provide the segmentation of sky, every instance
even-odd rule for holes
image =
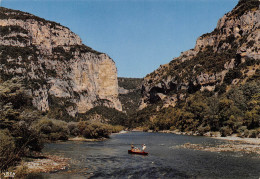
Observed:
[[[46,19],[57,22],[69,28],[75,33],[80,36],[84,44],[98,51],[106,53],[115,61],[117,68],[119,77],[141,78],[157,69],[160,65],[168,63],[175,57],[179,56],[181,52],[194,48],[197,38],[203,34],[213,31],[217,24],[219,18],[234,8],[239,0],[2,0],[1,5],[4,7],[28,12]]]

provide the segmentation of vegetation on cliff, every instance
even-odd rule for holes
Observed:
[[[257,35],[259,30],[259,23],[258,19],[260,2],[257,0],[240,0],[237,6],[230,12],[220,19],[216,29],[213,32],[205,34],[198,38],[195,48],[182,53],[179,57],[174,59],[168,64],[160,66],[161,67],[145,77],[143,85],[143,102],[147,107],[142,110],[137,112],[130,124],[134,127],[139,125],[143,126],[147,129],[157,130],[177,130],[183,132],[191,132],[194,134],[202,135],[208,132],[220,131],[222,136],[237,134],[242,137],[260,137],[260,109],[259,105],[260,85],[259,69],[260,65],[259,56],[259,40]]]
[[[141,100],[141,90],[143,79],[139,78],[124,78],[120,77],[122,78],[118,78],[118,85],[120,89],[127,91],[125,92],[121,92],[121,94],[119,89],[119,100],[121,101],[122,105],[123,111],[125,111],[127,115],[130,115],[138,110]]]
[[[239,17],[245,13],[251,10],[255,10],[255,9],[259,8],[260,3],[259,0],[240,0],[237,5],[232,11],[231,15],[238,17]]]
[[[192,132],[193,134],[202,135],[208,132],[220,131],[222,136],[227,136],[233,134],[237,134],[242,137],[256,137],[260,135],[260,84],[259,80],[251,80],[242,85],[234,87],[227,92],[220,95],[215,95],[214,92],[207,91],[201,92],[199,91],[193,94],[190,94],[185,100],[174,107],[162,108],[163,104],[157,103],[156,105],[152,105],[138,112],[131,121],[130,119],[132,127],[143,126],[148,130],[149,129],[156,131],[161,130],[177,130],[183,132]]]
[[[53,111],[45,112],[39,111],[32,106],[32,99],[29,94],[29,92],[26,88],[23,78],[19,77],[14,77],[5,81],[1,80],[0,87],[0,144],[0,170],[2,171],[15,164],[20,161],[22,157],[35,156],[36,153],[41,151],[45,142],[60,140],[66,140],[70,137],[81,136],[89,138],[106,138],[113,132],[117,132],[123,129],[121,126],[113,126],[109,124],[104,124],[89,120],[85,118],[78,118],[81,122],[64,122],[62,116],[58,118],[51,118]]]

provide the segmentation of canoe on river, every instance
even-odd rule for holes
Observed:
[[[135,154],[144,155],[148,155],[148,153],[140,150],[141,151],[129,150],[128,149],[128,153],[131,154]]]

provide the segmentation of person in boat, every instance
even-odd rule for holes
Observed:
[[[132,150],[135,152],[140,152],[141,150],[137,147],[136,147]]]
[[[143,143],[142,148],[143,153],[146,148],[146,145],[144,144]]]
[[[136,147],[135,148],[133,144],[131,144],[131,151],[136,152],[140,150]]]

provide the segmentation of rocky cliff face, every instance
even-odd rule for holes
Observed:
[[[33,105],[43,111],[47,111],[58,101],[59,105],[63,105],[67,112],[73,116],[77,113],[83,113],[96,106],[103,105],[122,111],[122,107],[118,97],[118,91],[117,70],[114,61],[108,55],[96,51],[84,45],[79,37],[67,28],[57,23],[45,20],[30,14],[0,7],[0,58],[1,62],[0,67],[1,76],[3,80],[11,78],[14,76],[22,76],[26,84],[33,99]]]
[[[192,49],[182,53],[179,57],[175,58],[168,64],[162,65],[156,70],[145,77],[142,89],[143,96],[142,103],[140,107],[141,109],[149,105],[163,100],[164,107],[175,106],[178,101],[186,98],[187,94],[190,94],[200,90],[201,91],[207,90],[217,93],[222,89],[226,90],[232,85],[245,82],[249,77],[259,72],[260,48],[260,19],[259,0],[240,0],[238,4],[234,9],[219,20],[217,26],[213,32],[203,35],[197,39],[196,46]]]

